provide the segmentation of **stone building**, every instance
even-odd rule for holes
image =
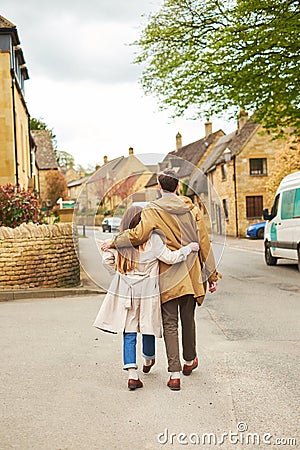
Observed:
[[[91,207],[91,202],[88,201],[88,196],[85,200],[85,198],[84,194],[80,195],[82,190],[83,190],[87,182],[90,177],[88,176],[83,176],[68,182],[67,184],[68,194],[68,199],[72,201],[77,201],[79,196],[80,196],[81,208],[87,209]]]
[[[267,199],[266,183],[274,167],[276,155],[285,145],[285,140],[272,140],[272,135],[263,129],[261,125],[255,123],[248,119],[244,112],[237,131],[221,138],[212,151],[200,167],[208,178],[209,211],[214,232],[234,236],[245,236],[246,228],[251,224],[262,220],[262,212],[263,208],[272,206],[266,203]],[[221,225],[225,223],[226,231]]]
[[[212,132],[212,122],[205,122],[205,136],[199,140],[183,146],[182,143],[182,137],[179,132],[176,136],[176,150],[169,152],[166,156],[163,161],[159,163],[158,172],[163,170],[166,168],[172,168],[176,173],[179,180],[180,190],[181,194],[190,196],[196,203],[201,197],[204,201],[207,194],[207,185],[203,183],[199,191],[199,168],[205,159],[211,152],[218,141],[224,136],[224,132],[220,130]],[[160,196],[157,192],[157,174],[153,174],[146,186],[147,189],[151,189],[156,196]],[[198,190],[197,195],[194,195],[197,188]],[[200,201],[200,206],[204,206],[203,205]]]
[[[29,115],[25,100],[24,86],[29,77],[16,26],[4,17],[0,16],[0,122],[0,184],[10,183],[19,185],[24,188],[36,189],[36,173],[34,147],[34,143],[30,137],[29,120]]]
[[[36,161],[36,165],[38,169],[38,190],[39,194],[43,207],[47,207],[51,206],[47,198],[47,183],[46,179],[47,173],[51,170],[59,170],[58,165],[56,157],[54,150],[50,132],[47,130],[32,130],[31,133],[33,137],[36,147],[35,157]]]
[[[152,174],[146,165],[145,165],[135,156],[132,148],[129,148],[129,153],[127,157],[122,156],[110,161],[104,155],[104,163],[94,175],[88,180],[83,198],[88,196],[89,208],[96,209],[97,205],[101,205],[101,208],[112,213],[123,203],[123,200],[141,189],[146,183]],[[140,197],[145,194],[140,193]],[[146,200],[144,196],[143,201]]]

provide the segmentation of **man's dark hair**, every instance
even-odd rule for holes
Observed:
[[[165,169],[159,174],[158,175],[158,181],[161,187],[164,191],[173,192],[175,191],[178,185],[178,179],[175,171],[171,169]]]

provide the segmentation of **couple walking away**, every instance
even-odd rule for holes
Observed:
[[[216,290],[218,277],[207,231],[200,210],[189,198],[177,196],[178,180],[174,171],[170,169],[166,169],[158,175],[158,184],[162,197],[143,208],[132,206],[126,211],[122,219],[120,233],[113,241],[104,243],[101,248],[105,264],[115,270],[115,274],[93,326],[104,331],[115,333],[123,332],[123,349],[124,369],[128,371],[128,387],[131,391],[144,386],[138,376],[136,358],[136,347],[137,333],[142,333],[142,352],[144,359],[143,372],[147,374],[155,363],[155,337],[162,337],[162,327],[170,375],[167,385],[171,390],[180,390],[180,372],[189,376],[198,365],[196,349],[196,335],[194,315],[196,304],[202,305],[208,281],[210,293]],[[178,311],[181,318],[183,358],[185,362],[182,368],[179,351],[178,324]]]

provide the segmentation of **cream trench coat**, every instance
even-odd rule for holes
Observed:
[[[101,330],[114,333],[119,332],[139,332],[143,334],[150,334],[162,338],[161,307],[159,287],[159,269],[158,260],[162,261],[167,264],[176,264],[186,260],[188,256],[191,252],[191,248],[187,245],[175,251],[169,250],[163,242],[160,236],[154,232],[147,242],[144,250],[139,252],[139,261],[136,268],[131,272],[124,275],[116,272],[95,321],[93,325]],[[116,249],[110,249],[102,254],[105,263],[109,268],[114,268],[117,255]],[[130,320],[127,319],[131,315]]]

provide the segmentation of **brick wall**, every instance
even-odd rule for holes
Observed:
[[[77,286],[80,282],[80,268],[79,261],[77,257],[78,243],[77,234],[74,234],[71,224],[40,225],[30,224],[23,224],[16,228],[0,227],[0,289],[50,288],[67,287]]]

